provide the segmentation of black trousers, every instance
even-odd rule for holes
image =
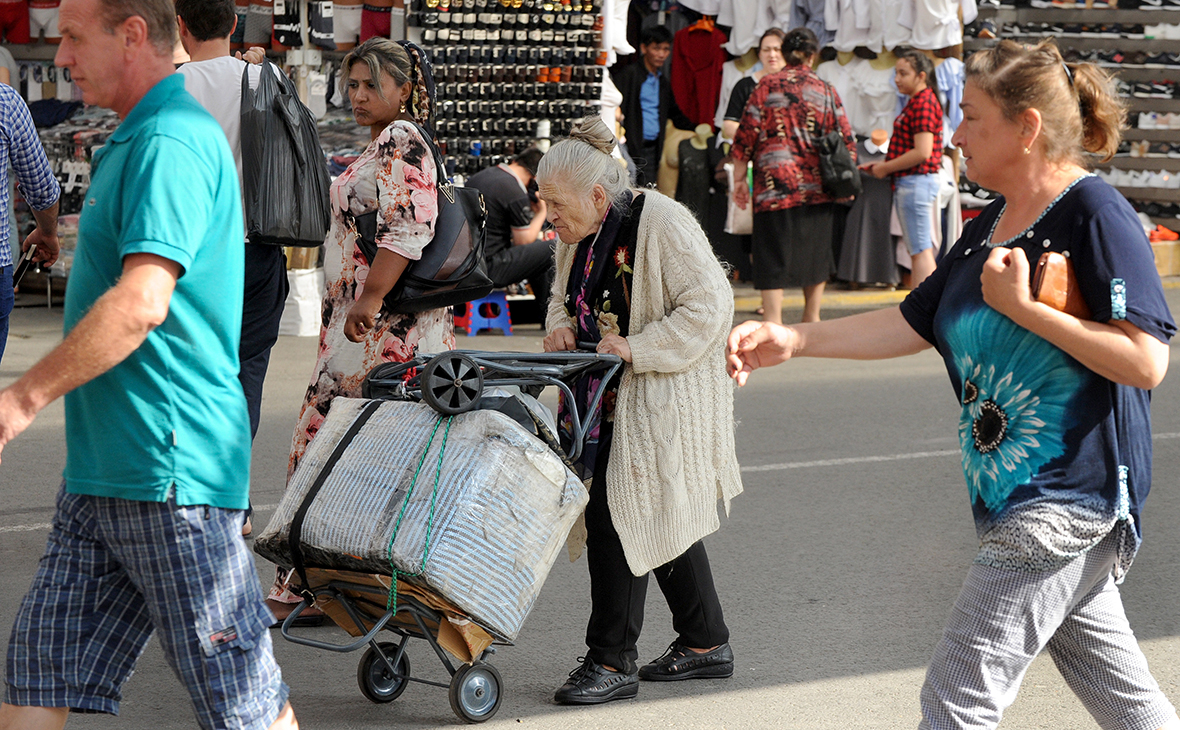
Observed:
[[[245,278],[242,326],[239,353],[240,364],[239,377],[247,403],[252,439],[258,430],[263,387],[272,347],[277,341],[279,326],[289,288],[284,249],[279,246],[246,243],[245,248]]]
[[[586,636],[589,657],[598,663],[630,673],[636,672],[637,642],[642,627],[648,576],[634,576],[627,564],[621,543],[612,521],[607,501],[605,476],[614,427],[605,424],[601,430],[600,448],[585,515],[587,534],[587,555],[591,580],[591,613]],[[697,542],[679,557],[652,571],[671,611],[678,642],[688,647],[709,648],[727,642],[729,638],[703,542]]]
[[[537,241],[532,243],[521,245],[513,245],[487,258],[487,273],[496,288],[503,288],[527,279],[532,286],[535,295],[539,301],[547,301],[554,276],[554,243],[547,241]]]

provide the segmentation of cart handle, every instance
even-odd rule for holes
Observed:
[[[305,597],[284,621],[280,629],[282,636],[291,642],[315,648],[344,653],[356,650],[364,646],[374,639],[394,615],[393,611],[388,611],[378,620],[370,631],[350,644],[344,645],[321,641],[298,636],[290,631],[294,622],[302,612],[306,608],[311,604]]]

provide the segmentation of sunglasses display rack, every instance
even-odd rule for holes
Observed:
[[[575,120],[597,113],[607,55],[602,50],[601,0],[554,2],[547,0],[410,0],[406,20],[410,35],[431,55],[437,94],[435,113],[436,140],[446,160],[449,173],[467,176],[487,167],[507,161],[531,145],[568,134]]]
[[[1006,38],[1025,44],[1038,42],[1042,37],[1054,37],[1067,62],[1092,62],[1116,74],[1119,93],[1128,107],[1128,129],[1124,130],[1123,145],[1113,160],[1093,164],[1096,172],[1118,188],[1138,210],[1147,214],[1155,223],[1174,229],[1180,226],[1180,144],[1180,64],[1180,0],[1119,0],[1116,7],[1114,2],[1073,3],[1062,0],[1016,0],[1015,5],[980,4],[980,16],[993,19],[1000,40]],[[985,47],[999,40],[966,39],[967,51]]]

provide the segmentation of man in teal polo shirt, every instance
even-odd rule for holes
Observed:
[[[265,607],[250,554],[240,536],[241,510],[247,506],[250,437],[245,402],[236,374],[243,285],[240,194],[234,162],[220,127],[189,95],[170,61],[177,34],[172,0],[62,0],[59,23],[63,38],[55,63],[69,69],[86,102],[114,109],[123,122],[94,159],[67,296],[64,342],[0,396],[0,450],[58,396],[66,396],[67,463],[46,553],[15,621],[9,644],[0,728],[62,728],[70,710],[117,713],[121,689],[151,634],[157,630],[170,665],[189,691],[200,726],[211,728],[297,727],[266,630],[274,618]]]

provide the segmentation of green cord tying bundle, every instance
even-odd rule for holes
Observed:
[[[444,455],[449,431],[455,416],[451,416],[445,419],[447,424],[440,449],[433,488],[432,498],[426,531],[422,560],[418,571],[414,573],[403,573],[396,568],[393,558],[393,547],[410,500],[414,492],[421,469],[432,445],[439,426],[444,421],[441,417],[436,423],[417,467],[390,539],[387,552],[391,570],[392,580],[387,602],[387,610],[396,610],[397,600],[397,588],[399,576],[420,577],[424,574],[425,566],[429,555],[431,534],[436,505]]]

